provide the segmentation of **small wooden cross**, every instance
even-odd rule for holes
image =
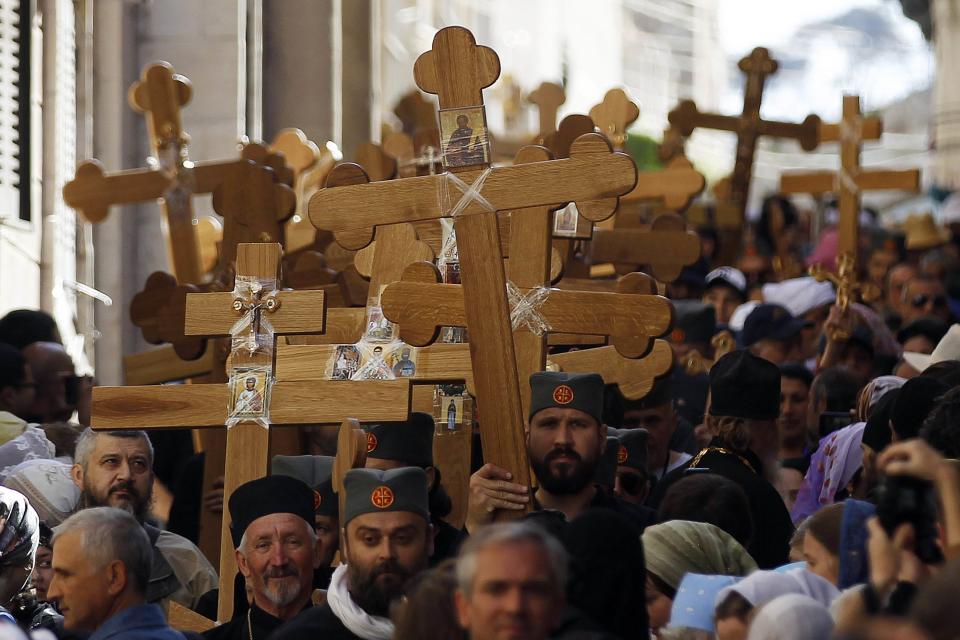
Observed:
[[[866,190],[897,189],[916,191],[920,185],[920,170],[864,170],[860,163],[861,145],[866,133],[875,138],[880,136],[881,126],[878,119],[862,117],[859,96],[843,96],[843,119],[837,126],[824,128],[825,139],[840,141],[840,172],[788,173],[781,176],[780,192],[785,194],[834,192],[839,194],[839,205],[837,274],[827,272],[818,265],[811,268],[811,273],[819,280],[830,280],[837,288],[837,306],[844,312],[859,294],[868,299],[880,293],[867,283],[859,283],[857,276],[859,240],[858,236],[861,193]]]
[[[627,127],[639,118],[640,112],[638,105],[632,100],[623,89],[616,88],[608,90],[602,101],[590,109],[589,116],[604,135],[609,139],[616,150],[622,150],[626,142],[627,136]]]
[[[734,170],[730,180],[730,199],[739,217],[738,227],[744,218],[757,142],[760,135],[796,139],[804,150],[813,150],[818,145],[819,118],[810,114],[801,124],[762,120],[760,110],[766,78],[776,72],[779,63],[770,56],[767,48],[757,47],[737,64],[746,77],[743,107],[741,116],[729,116],[700,112],[692,100],[683,100],[668,116],[669,123],[683,136],[687,137],[698,127],[732,132],[738,134]]]
[[[538,108],[539,127],[538,131],[537,142],[542,143],[548,135],[556,131],[557,123],[557,116],[559,108],[566,100],[565,92],[561,84],[550,82],[543,82],[533,91],[529,94],[527,100]]]
[[[325,324],[325,304],[323,291],[279,291],[269,283],[277,281],[282,252],[279,244],[245,244],[238,247],[237,276],[258,281],[261,288],[188,295],[184,326],[187,335],[228,336],[247,311],[250,328],[268,321],[275,335],[323,332]],[[262,343],[251,351],[243,340],[234,340],[230,367],[262,365],[277,377],[267,397],[270,426],[341,422],[346,412],[363,421],[389,421],[406,419],[409,413],[409,382],[405,380],[387,381],[375,383],[340,381],[290,381],[277,374],[272,343],[267,350]],[[97,430],[174,428],[216,428],[227,424],[232,402],[230,385],[205,384],[137,387],[99,387],[94,389],[92,427]],[[240,484],[266,475],[268,468],[271,430],[256,422],[241,421],[228,430],[224,499]],[[233,547],[227,520],[223,521],[221,547],[219,620],[228,620],[232,609],[235,568]]]
[[[316,227],[334,232],[337,241],[349,248],[361,248],[371,241],[376,226],[453,216],[458,242],[472,365],[479,406],[484,415],[481,425],[485,456],[492,462],[512,472],[519,483],[529,479],[522,427],[524,422],[501,255],[496,212],[577,200],[582,213],[588,217],[609,215],[616,208],[617,196],[630,190],[636,181],[636,169],[630,157],[612,153],[604,140],[597,138],[575,142],[569,159],[487,169],[485,164],[452,167],[447,174],[319,191],[310,202],[310,216]],[[493,84],[499,73],[499,60],[491,48],[478,46],[471,32],[459,27],[448,27],[435,34],[433,49],[420,56],[413,71],[419,87],[438,96],[440,109],[482,108],[482,89]]]

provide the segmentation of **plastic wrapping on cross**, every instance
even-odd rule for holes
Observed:
[[[194,163],[189,160],[188,147],[185,140],[165,140],[159,145],[157,157],[147,157],[147,163],[158,170],[170,181],[162,196],[168,207],[175,210],[183,210],[188,204],[191,196],[195,190]]]
[[[276,278],[260,278],[238,275],[235,280],[233,309],[240,316],[231,328],[231,352],[234,356],[228,383],[230,391],[226,427],[230,427],[239,422],[255,422],[268,429],[270,421],[269,411],[270,394],[274,380],[272,364],[275,340],[275,331],[267,316],[279,307]],[[247,360],[252,364],[244,364]]]
[[[512,329],[516,330],[523,327],[535,335],[542,336],[551,330],[550,324],[541,312],[541,307],[550,294],[550,289],[541,285],[525,292],[511,282],[507,280],[507,291]]]

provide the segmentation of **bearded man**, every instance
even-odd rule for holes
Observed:
[[[150,508],[154,478],[153,465],[153,448],[145,431],[113,431],[95,432],[88,427],[78,440],[71,475],[81,494],[78,508],[113,507],[122,509],[133,515],[146,531],[153,553],[150,576],[145,595],[147,602],[165,605],[171,600],[193,609],[203,594],[218,586],[217,573],[198,548],[187,539],[167,531],[161,531],[146,522]]]
[[[531,409],[525,431],[528,457],[538,484],[534,497],[533,508],[560,511],[569,521],[590,507],[608,508],[619,512],[637,525],[641,530],[654,521],[654,514],[647,508],[628,503],[603,486],[593,483],[606,443],[607,429],[602,423],[604,381],[598,373],[578,374],[551,372],[538,372],[531,375]],[[493,521],[496,509],[523,510],[529,501],[527,487],[512,482],[511,473],[489,462],[471,476],[466,530],[473,532]]]

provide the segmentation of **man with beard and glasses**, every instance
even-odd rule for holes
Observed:
[[[366,428],[367,449],[365,467],[374,469],[385,470],[408,466],[421,467],[427,473],[431,522],[434,529],[434,552],[431,558],[431,565],[435,565],[444,560],[455,556],[460,544],[465,538],[463,532],[443,520],[452,510],[452,501],[442,484],[440,470],[434,466],[433,453],[435,426],[433,415],[421,412],[412,412],[408,420],[401,422],[389,422],[373,425]]]
[[[79,509],[105,506],[119,508],[133,515],[144,528],[151,543],[153,554],[149,583],[145,594],[147,602],[165,605],[171,600],[193,609],[203,594],[217,587],[218,580],[216,572],[198,548],[188,540],[170,532],[158,529],[147,522],[152,496],[153,474],[153,447],[144,431],[115,431],[95,432],[87,428],[77,442],[71,477],[81,491]]]
[[[723,476],[738,484],[746,494],[755,528],[748,550],[760,568],[769,569],[787,563],[793,526],[783,501],[774,486],[777,477],[779,442],[777,423],[780,412],[781,376],[779,368],[774,364],[745,350],[738,350],[724,356],[710,369],[711,402],[707,423],[712,436],[710,444],[685,466],[667,475],[657,486],[648,504],[659,505],[667,491],[675,482],[686,475],[709,472]]]
[[[321,552],[313,526],[315,493],[301,481],[285,475],[274,475],[248,482],[237,488],[230,497],[228,507],[231,519],[230,530],[236,553],[237,566],[252,591],[252,605],[244,612],[236,613],[231,621],[203,633],[204,637],[213,640],[266,640],[275,630],[311,605],[314,571],[321,561]]]
[[[622,501],[609,490],[593,482],[606,444],[607,429],[602,423],[604,381],[600,375],[550,372],[537,372],[530,376],[531,394],[530,415],[525,429],[528,457],[538,485],[534,498],[534,508],[560,511],[569,521],[590,507],[608,508],[619,512],[641,529],[654,521],[652,510]],[[472,532],[493,521],[496,509],[525,510],[528,499],[527,487],[513,482],[509,472],[489,462],[471,476],[466,529]]]
[[[433,535],[428,507],[427,475],[421,468],[407,467],[385,471],[370,469],[353,469],[347,472],[344,481],[345,496],[342,516],[341,551],[346,564],[339,565],[333,575],[325,604],[312,608],[281,627],[271,636],[271,640],[387,640],[393,637],[394,626],[389,617],[391,603],[401,597],[408,581],[426,568],[433,549]]]

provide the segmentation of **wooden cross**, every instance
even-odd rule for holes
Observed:
[[[730,200],[738,217],[733,226],[741,227],[745,214],[757,141],[760,136],[770,136],[797,140],[803,149],[809,151],[815,149],[818,143],[819,118],[810,114],[801,124],[762,120],[760,110],[764,86],[767,77],[776,72],[779,63],[770,56],[766,48],[758,47],[738,62],[739,69],[746,75],[743,108],[740,116],[729,116],[700,112],[693,100],[683,100],[668,116],[669,123],[683,136],[687,137],[697,128],[707,128],[737,133],[737,144],[734,169],[730,181]]]
[[[557,123],[557,116],[559,108],[566,100],[564,88],[559,84],[551,82],[543,82],[533,91],[529,94],[527,100],[538,107],[538,134],[536,139],[537,143],[543,143],[547,136],[556,131]]]
[[[529,375],[544,369],[546,362],[547,332],[609,336],[616,350],[607,352],[608,359],[637,358],[650,353],[653,338],[669,332],[672,321],[672,309],[667,299],[652,295],[652,281],[639,273],[620,280],[618,293],[574,291],[544,288],[550,284],[551,231],[552,207],[542,205],[511,211],[511,256],[509,270],[511,286],[516,288],[512,301],[515,318],[513,334],[519,379],[523,381],[521,392],[524,416],[529,414],[530,402]],[[440,284],[435,270],[421,263],[408,268],[402,281],[390,285],[383,291],[382,302],[385,314],[399,324],[402,338],[415,345],[426,344],[433,339],[441,325],[467,326],[464,288],[457,285]],[[530,146],[520,151],[514,161],[515,166],[550,161],[550,153],[541,147]],[[672,361],[668,358],[659,375],[666,373]]]
[[[785,194],[834,192],[839,194],[839,205],[837,273],[831,274],[817,265],[810,272],[819,280],[830,280],[837,288],[837,305],[844,313],[851,302],[859,295],[869,298],[878,293],[867,283],[859,283],[857,277],[859,240],[858,235],[861,193],[866,190],[897,189],[916,191],[920,185],[920,170],[864,170],[860,163],[861,144],[867,135],[877,139],[881,134],[881,122],[874,118],[864,118],[861,113],[859,96],[843,96],[843,119],[838,125],[823,128],[824,139],[840,141],[840,169],[838,173],[822,172],[798,174],[785,174],[781,176],[780,192]]]
[[[619,88],[608,90],[601,102],[590,109],[589,116],[604,135],[609,139],[616,150],[622,150],[626,142],[627,136],[627,127],[639,118],[640,110],[636,103],[632,101],[625,91]]]
[[[263,283],[256,300],[248,300],[234,292],[219,292],[188,295],[184,329],[188,335],[227,336],[252,302],[251,323],[269,322],[275,335],[323,332],[326,323],[323,291],[277,291],[268,283],[276,281],[282,252],[279,244],[245,244],[238,247],[237,276],[258,279]],[[356,419],[367,421],[405,420],[409,413],[409,380],[370,382],[285,380],[271,349],[250,351],[236,340],[230,366],[263,365],[271,369],[276,377],[269,396],[269,422],[272,427],[323,422],[336,423],[342,420],[347,406]],[[172,428],[216,428],[227,424],[232,391],[228,385],[207,384],[139,387],[99,387],[94,389],[92,427],[98,430]],[[228,430],[225,483],[225,502],[236,486],[267,474],[269,458],[270,431],[257,423],[241,421]],[[234,553],[226,519],[222,526],[219,620],[229,620],[233,601]]]
[[[350,186],[318,192],[310,202],[310,216],[316,227],[334,232],[338,242],[350,248],[361,248],[371,241],[376,226],[453,216],[458,242],[472,365],[479,407],[484,412],[481,429],[486,459],[512,472],[521,484],[529,480],[522,426],[524,422],[501,255],[496,212],[576,200],[585,216],[606,216],[616,208],[617,196],[630,190],[636,181],[636,169],[629,157],[612,153],[603,139],[587,139],[574,145],[569,159],[489,169],[485,164],[455,167],[442,176],[421,176],[398,181]],[[466,28],[448,27],[435,34],[433,49],[419,56],[413,74],[420,89],[438,95],[440,110],[482,108],[482,89],[493,84],[499,73],[499,61],[492,48],[477,46],[474,37]]]

